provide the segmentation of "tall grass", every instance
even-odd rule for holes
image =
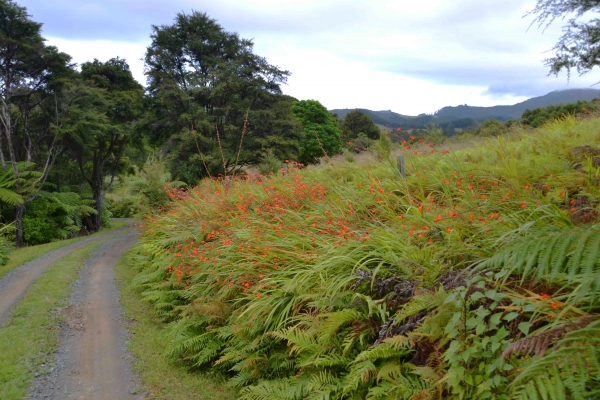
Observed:
[[[578,397],[594,392],[600,373],[597,342],[582,344],[580,335],[600,333],[596,321],[600,291],[597,254],[598,165],[583,160],[574,147],[589,145],[598,149],[600,120],[564,119],[530,134],[517,132],[456,151],[430,146],[405,151],[407,178],[400,176],[393,161],[363,165],[341,163],[314,170],[298,170],[293,163],[279,175],[204,181],[193,190],[168,192],[174,201],[169,211],[148,217],[144,227],[144,270],[135,280],[169,329],[168,354],[195,367],[216,369],[228,375],[243,399],[366,398],[529,398],[534,391],[542,398]],[[536,366],[575,343],[580,347],[580,358],[560,364],[541,381],[535,377]],[[539,264],[550,266],[553,273],[535,272]],[[580,258],[586,260],[586,268],[573,268]],[[531,238],[539,245],[522,250]]]

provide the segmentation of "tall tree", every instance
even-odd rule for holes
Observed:
[[[299,134],[299,129],[286,130],[282,121],[287,119],[294,126],[290,108],[291,103],[281,96],[280,85],[286,82],[289,73],[269,64],[266,59],[254,54],[252,41],[240,38],[236,33],[227,32],[214,20],[203,13],[194,12],[190,14],[179,13],[171,26],[153,26],[152,42],[148,49],[145,57],[150,109],[154,112],[145,125],[157,144],[167,143],[173,156],[172,163],[176,168],[173,174],[189,182],[208,175],[227,174],[245,164],[258,163],[265,148],[279,140],[285,140],[285,147],[292,149],[294,140]],[[282,131],[264,129],[268,124],[281,126]],[[287,104],[287,111],[280,109]],[[243,152],[239,147],[243,141]]]
[[[0,0],[0,163],[4,171],[12,170],[16,191],[23,195],[23,203],[16,205],[16,245],[23,245],[23,215],[27,204],[37,197],[60,151],[56,128],[61,122],[59,100],[62,85],[59,77],[71,73],[69,66],[70,57],[51,46],[46,46],[40,32],[42,25],[31,20],[25,8],[18,6],[13,0]],[[32,179],[24,179],[24,173],[35,164],[41,171]]]
[[[568,15],[572,15],[563,29],[564,33],[553,48],[556,52],[555,56],[544,61],[550,69],[550,73],[556,75],[563,70],[567,70],[568,75],[575,68],[580,76],[587,73],[600,64],[600,18],[591,18],[579,23],[580,18],[587,14],[600,12],[600,0],[537,0],[536,7],[526,15],[536,15],[534,22],[541,26],[548,26],[557,19],[564,20]]]
[[[97,213],[94,217],[90,229],[97,230],[102,227],[102,207],[105,195],[112,185],[122,163],[122,157],[126,147],[132,140],[136,121],[140,118],[142,111],[143,88],[133,77],[126,61],[117,57],[106,62],[95,61],[82,64],[80,76],[71,89],[71,98],[69,106],[70,116],[63,129],[65,144],[71,156],[76,162],[83,178],[89,185],[93,194]]]
[[[379,139],[381,130],[377,127],[371,118],[363,112],[359,110],[353,110],[347,114],[342,123],[342,132],[345,138],[352,139],[357,138],[360,132],[364,134],[371,139]]]
[[[304,100],[296,103],[293,107],[293,111],[295,116],[302,124],[304,131],[304,136],[300,143],[301,154],[300,155],[300,161],[307,164],[316,163],[319,157],[337,155],[342,149],[341,132],[335,119],[320,102],[313,100]]]

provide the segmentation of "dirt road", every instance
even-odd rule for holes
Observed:
[[[0,327],[4,325],[10,315],[10,310],[27,292],[30,286],[39,278],[46,268],[73,252],[80,249],[93,242],[101,240],[113,235],[121,233],[132,228],[124,228],[119,230],[87,238],[53,251],[40,258],[31,261],[5,275],[0,281]]]
[[[123,255],[137,240],[137,232],[132,232],[104,244],[93,254],[81,271],[70,298],[70,303],[66,311],[66,323],[61,327],[59,348],[57,352],[54,366],[51,373],[37,378],[30,393],[30,399],[54,399],[58,400],[93,399],[140,399],[144,396],[135,393],[139,386],[130,366],[130,358],[127,352],[127,332],[124,327],[119,300],[119,293],[114,280],[113,268]]]

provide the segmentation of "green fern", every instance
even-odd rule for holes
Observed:
[[[600,228],[597,224],[590,227],[569,229],[559,228],[547,228],[538,233],[522,239],[517,243],[498,252],[493,256],[478,265],[477,270],[501,268],[507,272],[505,279],[512,274],[521,276],[521,283],[528,279],[540,280],[544,278],[552,281],[563,275],[567,277],[567,281],[571,283],[577,280],[587,285],[592,290],[600,295]]]
[[[509,387],[513,399],[542,399],[546,400],[573,399],[589,399],[593,391],[597,390],[600,379],[600,320],[591,323],[585,328],[567,333],[544,357],[536,357],[516,376]]]

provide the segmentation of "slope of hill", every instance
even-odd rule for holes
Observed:
[[[484,119],[495,118],[501,120],[520,119],[524,111],[547,106],[552,105],[573,103],[582,100],[591,100],[600,96],[600,90],[592,89],[570,89],[572,90],[555,91],[542,96],[532,98],[520,103],[510,106],[474,107],[465,105],[454,107],[444,107],[434,114],[441,118],[473,118],[479,120]]]
[[[399,127],[408,128],[423,128],[429,124],[434,123],[439,125],[443,128],[451,123],[453,127],[465,129],[473,126],[487,119],[494,118],[504,122],[513,119],[520,119],[524,111],[546,106],[572,103],[582,100],[590,100],[600,97],[600,90],[594,89],[568,89],[570,90],[555,91],[542,96],[532,98],[520,103],[513,105],[486,107],[480,107],[464,105],[444,107],[432,115],[422,114],[418,116],[408,116],[396,113],[390,110],[380,111],[375,111],[364,109],[360,109],[372,118],[375,123],[387,126],[391,128]],[[337,109],[329,111],[343,118],[352,109]]]

